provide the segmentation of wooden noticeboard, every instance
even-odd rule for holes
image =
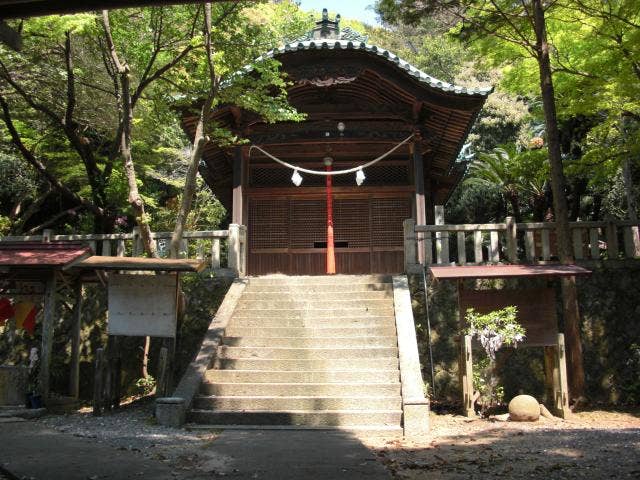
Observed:
[[[111,274],[109,278],[108,299],[108,335],[167,337],[172,338],[176,336],[177,312],[178,275],[174,274],[152,275],[122,274]]]
[[[539,288],[537,289],[515,290],[459,290],[459,304],[461,321],[464,322],[464,316],[468,308],[473,308],[479,313],[483,314],[512,305],[518,308],[517,320],[525,329],[526,333],[525,338],[521,345],[525,347],[556,345],[558,331],[554,290],[550,288]]]

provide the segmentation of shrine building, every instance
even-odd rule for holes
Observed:
[[[307,114],[305,121],[268,124],[257,115],[232,105],[221,106],[213,112],[213,120],[250,141],[245,145],[222,149],[211,141],[206,147],[200,169],[201,175],[231,215],[231,223],[247,226],[248,275],[279,273],[293,275],[327,274],[330,255],[335,263],[335,272],[345,274],[398,273],[403,271],[403,219],[414,218],[418,224],[432,223],[433,205],[444,204],[464,174],[464,163],[457,161],[467,135],[491,90],[463,88],[435,79],[382,48],[367,43],[367,38],[348,28],[340,28],[339,16],[330,21],[325,9],[322,19],[306,37],[269,52],[264,56],[278,59],[292,84],[288,89],[288,100],[299,112]],[[183,117],[183,128],[192,139],[198,117],[191,113]],[[319,172],[350,172],[331,176],[310,173],[304,170]],[[333,243],[328,232],[328,223],[333,227]]]

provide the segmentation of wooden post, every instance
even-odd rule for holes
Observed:
[[[514,264],[518,263],[517,248],[517,227],[515,217],[509,216],[506,219],[506,233],[507,253],[507,257],[510,262]]]
[[[124,257],[125,249],[125,244],[124,239],[118,239],[117,241],[116,252],[116,256],[119,257]]]
[[[212,269],[220,269],[220,238],[213,238],[212,240],[211,265]]]
[[[461,380],[463,400],[463,410],[462,414],[467,417],[475,416],[475,412],[473,402],[474,391],[473,386],[473,368],[471,336],[465,335],[461,337],[460,347],[461,345],[460,354],[461,354],[459,367]]]
[[[244,166],[243,151],[241,146],[236,146],[233,161],[233,176],[232,205],[232,223],[240,225],[243,224],[243,190]]]
[[[121,378],[122,370],[121,341],[120,336],[111,336],[112,340],[110,347],[110,360],[112,373],[111,378],[112,385],[111,390],[111,407],[116,409],[120,407],[121,391]]]
[[[590,251],[591,259],[596,260],[600,258],[599,235],[599,228],[591,228],[589,231],[589,235]]]
[[[544,381],[545,389],[545,401],[552,411],[555,410],[555,400],[557,396],[557,387],[556,389],[557,379],[556,365],[557,359],[557,346],[544,346],[544,361],[545,383]]]
[[[555,400],[555,413],[562,418],[568,418],[571,414],[569,407],[569,393],[567,377],[566,355],[564,335],[565,334],[559,333],[557,339],[557,350],[556,362],[557,376],[557,388]]]
[[[542,252],[542,256],[544,261],[549,261],[551,253],[550,252],[550,231],[547,229],[541,229]]]
[[[248,252],[247,235],[247,227],[244,225],[240,225],[239,232],[239,251],[240,263],[239,261],[240,269],[240,276],[243,277],[246,275],[247,271]]]
[[[438,264],[449,263],[449,232],[436,232],[436,248],[437,262]],[[445,225],[444,206],[439,205],[434,206],[435,221],[435,225]]]
[[[167,396],[168,368],[168,348],[163,346],[160,350],[158,366],[158,370],[156,388],[156,398]]]
[[[403,220],[404,244],[404,263],[405,273],[409,273],[412,268],[417,264],[416,240],[415,231],[415,220],[411,218]]]
[[[102,246],[101,255],[104,256],[111,256],[111,241],[107,239],[102,241]]]
[[[583,232],[583,228],[576,228],[578,227],[572,229],[572,237],[574,257],[576,260],[580,260],[584,258]]]
[[[71,332],[71,348],[70,371],[70,381],[69,388],[70,396],[76,399],[79,399],[79,378],[81,331],[82,318],[83,286],[79,278],[74,285],[74,291],[75,301],[73,313],[73,318]]]
[[[528,229],[525,234],[525,247],[526,257],[527,261],[532,263],[536,260],[535,239],[534,235],[534,231]]]
[[[98,416],[102,415],[103,401],[103,389],[104,385],[103,381],[104,359],[104,348],[97,348],[95,356],[94,379],[93,410],[93,415]]]
[[[618,242],[617,229],[616,225],[613,221],[609,221],[607,225],[606,231],[607,251],[608,255],[608,259],[618,259],[619,247]]]
[[[424,178],[424,169],[423,158],[421,148],[421,139],[417,133],[412,145],[413,155],[413,173],[415,188],[415,209],[416,215],[415,220],[417,225],[426,225],[427,221],[426,216],[425,193]],[[424,264],[425,259],[424,254],[424,246],[423,244],[425,233],[417,233],[416,240],[418,245],[417,252],[418,263]]]
[[[492,230],[490,233],[490,258],[492,263],[497,263],[500,261],[499,248],[499,242],[498,231]]]
[[[482,231],[478,230],[474,230],[474,262],[478,264],[483,263],[483,248],[482,250],[483,236]]]
[[[240,234],[239,229],[240,225],[236,224],[229,224],[228,249],[228,267],[235,272],[236,276],[240,276]]]
[[[461,231],[462,232],[457,232],[457,237],[458,265],[466,265],[466,251],[465,236],[465,232]]]
[[[137,257],[141,255],[143,251],[142,240],[141,238],[140,227],[133,227],[132,231],[133,235],[133,239],[132,254],[133,257]]]
[[[56,315],[56,272],[52,272],[46,281],[44,296],[44,307],[42,333],[41,362],[39,376],[40,390],[45,404],[50,394],[50,370],[55,319]]]

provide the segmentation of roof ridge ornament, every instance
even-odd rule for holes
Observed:
[[[333,20],[329,19],[328,11],[325,7],[322,11],[322,19],[315,22],[315,27],[300,38],[296,39],[295,42],[301,42],[315,40],[342,40],[366,43],[368,39],[368,35],[364,35],[350,27],[340,28],[340,23],[341,17],[338,13]]]

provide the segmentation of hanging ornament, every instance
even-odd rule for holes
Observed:
[[[291,178],[292,181],[295,186],[298,187],[302,184],[303,179],[300,174],[299,175],[298,169],[295,169]]]
[[[366,178],[363,170],[361,168],[357,170],[356,175],[356,184],[359,186],[361,186]]]

